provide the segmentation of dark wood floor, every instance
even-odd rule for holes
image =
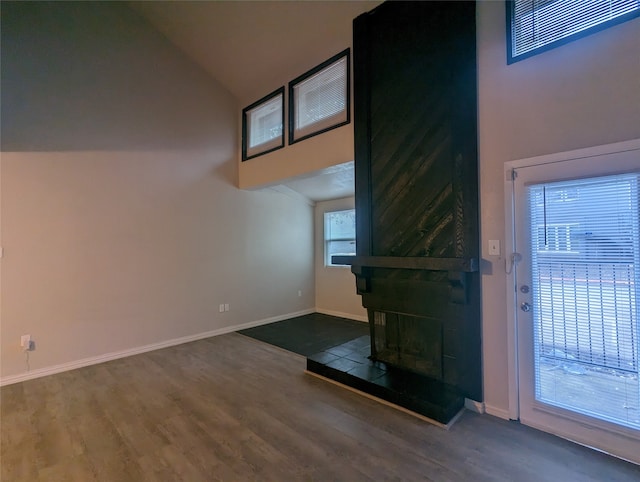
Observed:
[[[363,480],[510,481],[640,481],[640,467],[621,461],[515,423],[469,412],[448,431],[305,374],[305,358],[244,336],[228,334],[1,388],[1,481],[136,481],[358,481]]]
[[[357,481],[361,480],[506,481],[640,481],[639,467],[514,423],[468,412],[448,431],[303,373],[306,358],[238,334],[229,334],[4,387],[1,392],[1,481],[137,481]]]

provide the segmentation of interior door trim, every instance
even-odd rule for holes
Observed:
[[[631,140],[534,157],[519,159],[505,162],[503,169],[505,218],[505,243],[504,268],[506,276],[506,301],[508,373],[508,411],[510,419],[516,420],[520,419],[519,400],[518,357],[517,343],[518,339],[517,324],[516,289],[516,278],[517,262],[515,254],[515,177],[519,168],[529,167],[580,159],[585,159],[624,152],[640,150],[640,138]]]

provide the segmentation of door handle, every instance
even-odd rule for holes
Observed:
[[[523,302],[520,307],[523,312],[530,312],[531,310],[531,305],[527,302]]]

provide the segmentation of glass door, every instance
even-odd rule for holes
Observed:
[[[522,259],[516,266],[516,296],[518,340],[520,417],[522,422],[640,463],[640,328],[640,159],[637,151],[608,155],[601,159],[581,159],[515,169],[515,246]]]

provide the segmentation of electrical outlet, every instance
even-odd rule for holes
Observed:
[[[298,297],[301,297],[302,295],[302,290],[298,290]]]
[[[227,302],[225,305],[224,303],[224,311],[226,312],[230,311],[230,306]]]
[[[219,307],[219,312],[221,313],[225,311],[225,306],[224,304],[220,304]]]
[[[24,352],[30,350],[31,344],[31,336],[30,334],[26,334],[21,336],[20,343],[21,346]]]

